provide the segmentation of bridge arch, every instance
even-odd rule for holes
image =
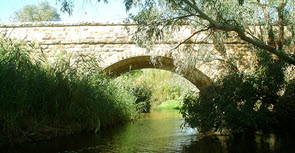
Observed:
[[[196,68],[190,68],[185,71],[181,71],[177,68],[182,66],[178,64],[177,63],[177,67],[173,58],[162,56],[156,56],[146,55],[142,55],[140,56],[136,56],[123,59],[113,63],[111,65],[107,66],[103,69],[106,73],[107,75],[112,76],[118,76],[127,72],[134,70],[148,68],[153,68],[167,70],[173,72],[178,73],[182,76],[188,80],[193,84],[201,91],[211,84],[211,79],[205,74]]]

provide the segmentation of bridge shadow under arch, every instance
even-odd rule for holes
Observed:
[[[175,65],[175,60],[169,57],[161,56],[153,56],[153,59],[152,57],[148,55],[144,55],[146,56],[136,56],[124,59],[116,62],[110,65],[103,69],[106,73],[107,75],[112,76],[119,76],[127,72],[134,70],[148,68],[153,68],[167,70],[173,72],[178,73],[182,76],[188,80],[193,84],[201,91],[211,84],[211,79],[205,74],[196,68],[190,68],[185,71],[180,71],[182,70],[177,68],[182,66],[178,64],[177,63],[178,66]],[[152,58],[154,61],[155,62],[152,62]]]

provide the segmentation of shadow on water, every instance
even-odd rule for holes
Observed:
[[[241,137],[213,136],[208,136],[204,137],[199,141],[194,141],[189,145],[183,145],[183,152],[188,152],[211,153],[250,153],[248,152],[255,153],[290,153],[294,152],[293,146],[295,145],[294,138],[294,132],[291,138],[289,134],[286,133],[282,134],[270,134],[258,135],[254,135],[250,137]]]
[[[205,153],[233,153],[237,152],[242,153],[250,152],[265,153],[277,152],[288,153],[294,152],[293,147],[295,145],[294,132],[290,133],[270,134],[256,134],[252,135],[235,137],[221,136],[204,136],[196,132],[196,130],[189,128],[180,128],[180,125],[184,122],[177,110],[156,111],[156,110],[151,113],[145,113],[142,118],[134,122],[112,129],[106,130],[98,134],[83,134],[75,136],[60,137],[50,141],[26,144],[3,148],[0,148],[1,152],[7,152],[11,153],[22,152],[26,153],[37,152],[49,153],[58,152],[81,152],[85,153],[106,152],[182,152]]]

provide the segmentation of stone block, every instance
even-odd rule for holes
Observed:
[[[46,35],[41,39],[44,40],[50,40],[51,36],[50,35]]]
[[[81,44],[81,48],[89,48],[89,45],[84,45],[86,44],[82,45]]]
[[[117,52],[122,52],[126,49],[122,48],[113,48],[112,51]]]
[[[75,48],[75,45],[71,44],[70,46],[69,44],[67,48]]]
[[[90,39],[94,40],[95,38],[92,36],[88,37],[86,37],[86,39]]]

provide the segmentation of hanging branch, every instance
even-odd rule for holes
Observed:
[[[294,65],[295,65],[295,58],[291,56],[290,56],[284,52],[268,45],[261,41],[258,41],[250,37],[248,37],[243,29],[237,25],[228,24],[220,23],[215,20],[211,18],[205,13],[201,10],[200,10],[198,6],[195,5],[188,0],[182,0],[184,3],[193,9],[199,14],[199,18],[206,20],[210,23],[210,26],[208,26],[212,29],[216,29],[228,32],[236,32],[241,39],[257,47],[265,50],[271,53],[276,55],[285,61]]]
[[[170,51],[174,50],[180,47],[180,46],[188,41],[197,34],[205,31],[207,31],[211,28],[208,27],[208,28],[200,30],[195,32],[190,36],[183,41],[179,43],[176,47],[172,48]]]

